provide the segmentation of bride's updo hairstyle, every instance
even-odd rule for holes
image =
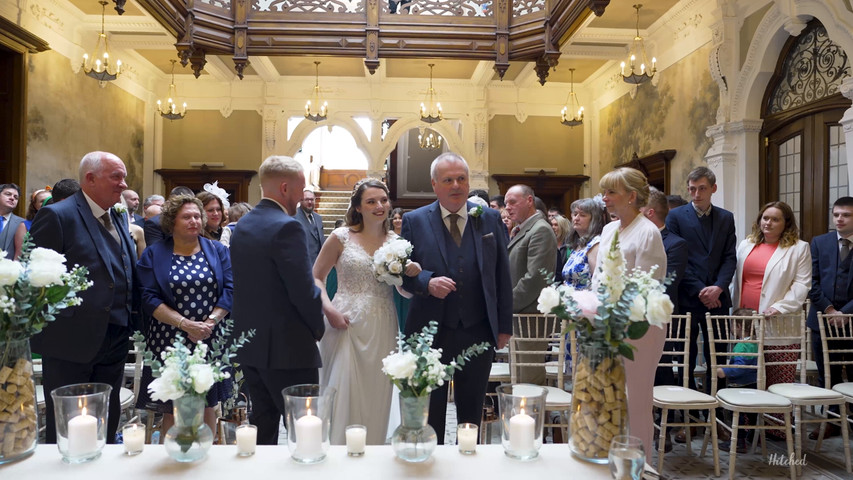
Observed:
[[[363,215],[355,209],[361,205],[362,198],[365,191],[369,188],[378,188],[384,191],[386,195],[389,195],[389,191],[386,185],[378,179],[372,178],[366,178],[357,182],[354,186],[350,201],[350,205],[346,213],[345,218],[347,226],[354,232],[360,232],[363,228]],[[387,215],[383,223],[383,228],[387,231],[391,229],[390,215]],[[391,209],[389,201],[389,213]]]

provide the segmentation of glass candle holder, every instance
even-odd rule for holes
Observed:
[[[55,389],[51,393],[54,403],[56,431],[57,435],[57,446],[62,456],[62,460],[67,463],[81,463],[90,461],[98,458],[106,442],[107,416],[109,397],[112,389],[110,385],[99,383],[86,383],[65,386]]]
[[[124,448],[124,452],[126,455],[133,456],[142,453],[144,447],[146,432],[146,426],[140,423],[128,423],[122,427],[122,435]]]
[[[478,425],[471,423],[462,423],[457,426],[457,440],[458,448],[460,453],[468,455],[476,453],[476,449],[478,434]]]
[[[365,451],[367,428],[362,425],[350,425],[346,427],[346,443],[348,456],[363,456]]]
[[[543,430],[545,415],[545,400],[548,390],[539,386],[528,384],[517,384],[515,385],[504,385],[497,387],[499,411],[500,411],[502,444],[506,455],[519,460],[530,460],[537,457],[543,441]]]
[[[236,427],[235,434],[236,438],[237,452],[238,456],[250,456],[255,454],[257,442],[257,428],[255,425],[247,424],[243,424]]]
[[[301,463],[316,463],[324,460],[330,445],[330,425],[336,392],[334,388],[311,384],[290,386],[283,390],[286,418],[286,424],[289,450],[294,461]]]

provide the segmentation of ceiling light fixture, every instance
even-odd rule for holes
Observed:
[[[102,27],[92,57],[84,53],[82,68],[86,75],[99,81],[100,88],[104,88],[107,82],[115,80],[120,75],[122,63],[121,60],[116,60],[115,69],[110,69],[110,55],[107,37],[105,33],[105,8],[108,2],[104,0],[98,1],[102,6]]]
[[[632,6],[636,11],[636,34],[630,49],[629,66],[625,62],[621,62],[621,74],[624,82],[631,84],[638,85],[649,81],[656,74],[656,58],[652,57],[650,67],[647,71],[648,62],[643,39],[639,34],[639,12],[643,5],[641,4],[636,4]],[[640,60],[639,73],[637,73],[636,64]],[[630,70],[627,75],[625,71],[627,65]]]

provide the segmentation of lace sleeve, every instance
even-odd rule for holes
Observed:
[[[331,234],[337,237],[341,244],[346,244],[349,236],[349,228],[345,226],[334,229]]]

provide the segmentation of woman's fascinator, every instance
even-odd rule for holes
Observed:
[[[218,186],[218,180],[212,184],[208,183],[204,184],[203,189],[219,198],[222,204],[223,210],[226,211],[230,208],[230,204],[228,200],[229,194],[223,189]]]
[[[598,206],[603,209],[607,209],[604,201],[603,200],[603,195],[599,193],[593,197],[592,198],[593,202],[594,200]]]

